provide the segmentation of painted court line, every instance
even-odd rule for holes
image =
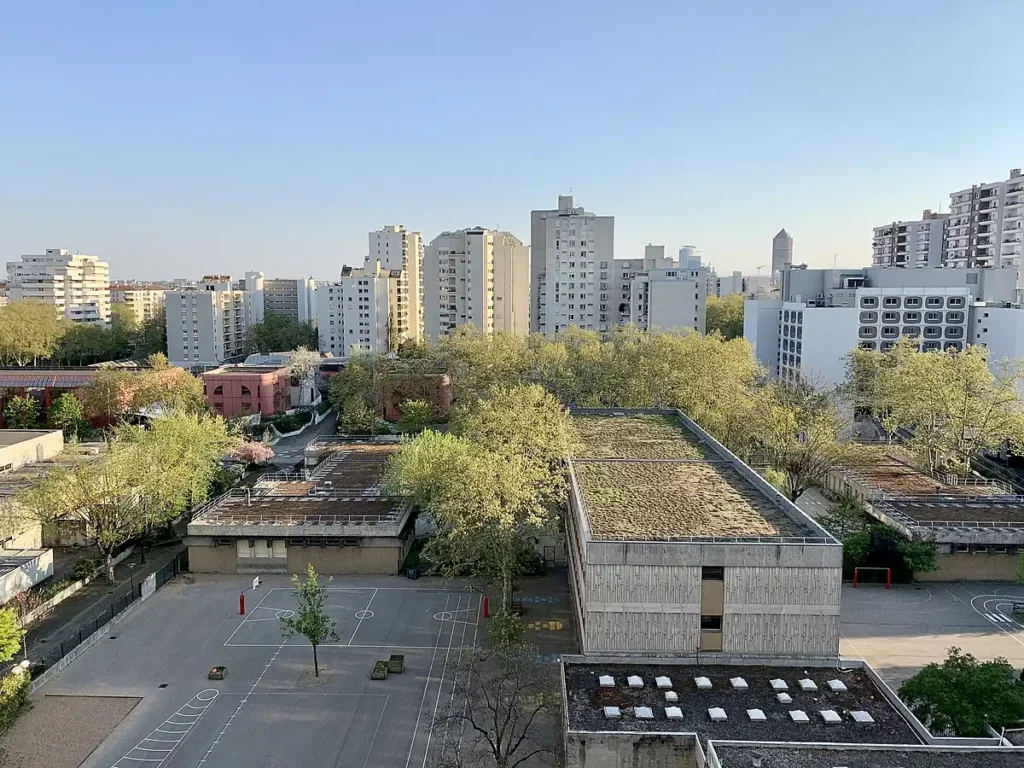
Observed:
[[[437,647],[439,646],[444,624],[439,622],[439,626],[434,651],[431,658],[431,662],[424,688],[413,731],[409,750],[407,755],[406,768],[410,767],[418,733],[420,721],[422,717],[424,705],[426,701],[430,683],[433,673],[433,669],[437,654]],[[450,599],[450,596],[446,599],[445,610],[447,610]]]
[[[374,598],[376,597],[378,590],[375,588],[365,608],[359,612],[361,614],[356,627],[347,645],[351,646],[351,645],[354,640],[363,621],[366,617]]]
[[[465,642],[466,626],[471,622],[453,622],[453,627],[446,652],[444,666],[438,688],[438,693],[434,709],[434,713],[423,758],[422,768],[426,768],[433,731],[437,720],[437,713],[444,691],[444,680],[452,650],[456,623],[462,623],[462,634],[460,638],[458,660],[452,679],[451,703],[453,704],[456,690],[458,674]],[[472,606],[472,595],[467,595],[468,601]],[[444,733],[448,733],[448,722]],[[461,607],[461,594],[458,601]],[[461,609],[457,608],[456,613]]]
[[[204,714],[220,693],[214,689],[206,689],[201,691],[143,739],[135,746],[113,764],[111,768],[124,768],[138,762],[156,763],[155,768],[166,761]],[[178,735],[173,739],[158,738],[154,735],[158,733]],[[178,726],[173,730],[164,729],[164,725]],[[184,718],[184,723],[176,721]],[[187,710],[195,710],[194,713]]]
[[[233,637],[250,618],[255,611],[261,607],[263,603],[270,595],[273,589],[270,589],[259,602],[243,619],[227,639],[224,644],[225,648],[228,645]]]

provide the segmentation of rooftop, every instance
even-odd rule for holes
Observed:
[[[1024,759],[1020,749],[918,746],[910,747],[875,746],[832,748],[814,745],[759,745],[714,743],[713,747],[722,768],[751,768],[759,757],[761,768],[834,768],[839,765],[848,768],[1018,768]]]
[[[707,539],[814,538],[823,543],[835,543],[745,464],[684,417],[662,413],[589,412],[573,410],[582,446],[570,464],[591,540],[664,541]]]
[[[41,429],[43,430],[23,429],[0,429],[0,447],[8,447],[32,439],[45,436],[56,430]]]
[[[42,461],[33,462],[25,465],[16,470],[0,474],[0,500],[31,486],[40,476],[54,469],[67,468],[72,468],[80,464],[95,461],[105,449],[105,443],[81,444],[77,446],[65,446],[62,453]]]
[[[565,663],[564,670],[569,731],[675,732],[696,733],[702,741],[710,740],[907,744],[921,743],[915,731],[876,686],[864,668],[780,666]],[[639,720],[635,710],[639,707],[649,707],[654,717]],[[855,721],[852,712],[867,713],[872,722],[863,725]],[[603,707],[619,707],[620,717],[609,720]],[[723,709],[726,720],[712,720],[709,709]],[[613,677],[613,687],[602,687],[598,679],[604,674]],[[832,710],[839,719],[827,724],[821,712]],[[806,714],[807,722],[796,722],[790,714],[796,710]],[[760,710],[764,721],[752,721],[747,710]],[[817,690],[802,690],[800,680],[811,680]],[[628,677],[639,676],[643,687],[630,687]],[[708,678],[710,689],[698,689],[697,678]],[[839,680],[846,690],[831,690],[828,682]],[[667,691],[676,693],[678,701],[669,703],[666,699]],[[657,678],[667,678],[671,688],[659,687]],[[668,706],[679,708],[671,720],[665,711]],[[791,702],[782,704],[778,694],[787,694]],[[782,681],[786,688],[773,688],[773,681]],[[734,687],[733,679],[741,679],[745,687]]]
[[[274,363],[274,364],[263,365],[241,364],[223,366],[204,372],[203,376],[243,374],[269,374],[288,369],[286,365]]]
[[[34,560],[50,550],[34,549],[23,549],[21,550],[0,550],[0,577],[7,574]]]
[[[998,483],[982,478],[957,478],[933,473],[915,465],[913,457],[908,453],[895,446],[890,446],[872,463],[844,473],[848,482],[859,485],[869,498],[880,494],[904,497],[927,495],[959,496],[1002,495],[1008,490]]]
[[[236,489],[212,502],[195,516],[189,527],[189,535],[234,535],[264,533],[259,528],[272,529],[276,535],[282,535],[281,527],[295,528],[289,535],[306,536],[348,535],[351,528],[359,528],[363,534],[396,535],[408,518],[410,510],[405,499],[388,495],[383,489],[381,483],[390,455],[400,448],[397,444],[347,442],[332,444],[325,458],[311,471],[269,473],[261,476],[251,489]]]

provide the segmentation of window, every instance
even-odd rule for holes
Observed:
[[[926,298],[926,307],[930,309],[935,309],[944,307],[944,299],[940,296],[930,296]]]
[[[251,391],[248,386],[242,385],[240,388],[240,394],[243,396],[251,396]]]
[[[860,323],[876,323],[878,319],[878,313],[873,311],[866,311],[860,313]]]
[[[722,616],[718,616],[702,615],[700,618],[700,628],[702,632],[722,631]]]
[[[906,297],[904,300],[904,307],[907,309],[919,309],[922,305],[922,301],[921,297]]]
[[[886,296],[883,300],[883,306],[886,308],[899,308],[901,305],[901,298],[896,296]]]
[[[874,296],[863,296],[860,300],[860,304],[861,308],[868,309],[872,309],[877,308],[878,304],[878,298]]]
[[[724,567],[716,566],[703,566],[701,573],[702,580],[713,581],[724,581]]]
[[[219,385],[214,388],[213,395],[223,395],[223,385]]]

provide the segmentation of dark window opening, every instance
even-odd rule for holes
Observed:
[[[703,566],[701,576],[703,580],[720,581],[724,581],[724,567],[716,566]]]
[[[702,615],[700,618],[700,625],[701,631],[722,631],[722,616],[710,616]]]

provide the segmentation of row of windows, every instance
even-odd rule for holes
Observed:
[[[950,349],[959,351],[963,349],[963,343],[958,341],[948,341],[944,342],[931,340],[933,341],[924,341],[921,346],[922,351],[937,351],[943,349]],[[896,342],[892,341],[883,341],[879,343],[872,341],[859,341],[859,347],[863,349],[872,350],[888,351],[894,347]]]
[[[944,307],[955,309],[960,309],[966,307],[966,296],[952,296],[948,297],[936,296],[924,297],[923,304],[927,309],[940,309]],[[881,307],[888,309],[897,309],[901,307],[908,309],[920,309],[922,305],[922,298],[911,296],[906,297],[894,296],[882,296]],[[873,309],[879,307],[879,296],[861,296],[859,305],[864,309]]]
[[[881,326],[881,338],[895,339],[902,335],[912,339],[923,335],[925,339],[938,339],[944,336],[948,339],[961,339],[964,335],[964,330],[962,326],[951,326],[944,328],[933,326],[924,326],[922,335],[922,326]],[[877,326],[861,326],[858,330],[858,336],[862,339],[871,339],[879,337],[879,330]]]
[[[949,311],[944,313],[936,311],[924,312],[924,323],[937,324],[944,322],[951,324],[961,323],[965,322],[965,314],[961,311]],[[902,318],[902,323],[920,323],[922,318],[922,313],[918,311],[906,311],[902,313],[895,311],[883,311],[880,316],[883,323],[900,323]],[[875,311],[861,311],[860,316],[860,323],[876,323],[879,319],[879,313]]]

